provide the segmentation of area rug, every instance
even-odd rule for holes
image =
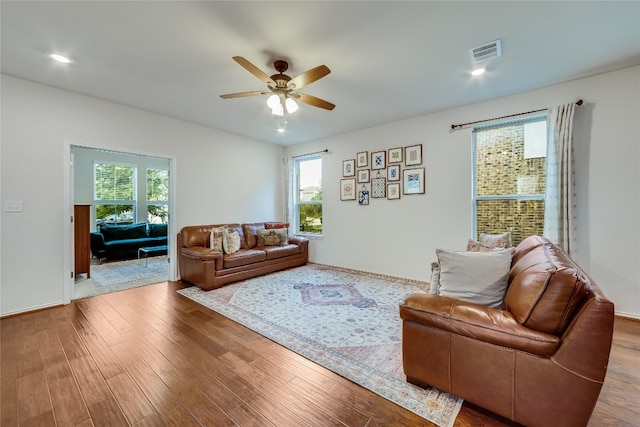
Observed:
[[[150,278],[162,276],[162,278],[158,281],[167,280],[168,276],[168,265],[166,256],[149,258],[147,260],[141,259],[130,260],[91,266],[91,277],[97,285],[104,286],[110,286]]]
[[[402,368],[400,303],[409,293],[426,292],[419,282],[358,272],[315,264],[307,265],[251,279],[206,292],[195,286],[177,291],[183,295],[237,322],[393,402],[442,427],[452,426],[464,400],[432,388],[423,389],[407,383]]]

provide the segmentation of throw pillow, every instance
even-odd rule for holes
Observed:
[[[224,234],[226,230],[226,227],[219,227],[217,228],[212,228],[210,236],[210,248],[214,250],[222,252],[223,250],[223,240]]]
[[[225,231],[223,238],[223,249],[226,254],[231,254],[236,252],[240,250],[241,245],[240,236],[238,232],[234,231],[230,233]]]
[[[495,308],[501,308],[508,284],[509,273],[511,266],[512,249],[488,252],[457,252],[437,249],[436,253],[438,257],[440,269],[439,291],[441,295]]]
[[[285,228],[280,228],[276,229],[272,229],[258,230],[257,233],[258,242],[258,246],[282,246],[288,244],[288,230]]]
[[[492,251],[502,249],[482,244],[480,242],[470,239],[469,240],[466,249],[467,252],[490,252]]]
[[[438,262],[431,262],[431,271],[430,288],[428,293],[432,295],[440,295],[439,289],[440,283],[439,285],[440,277],[440,266]]]
[[[479,243],[488,246],[499,248],[511,248],[512,244],[509,230],[505,232],[500,234],[489,234],[481,233],[479,239]]]
[[[276,229],[287,228],[288,230],[289,224],[290,223],[274,222],[268,222],[266,223],[265,224],[265,229]]]

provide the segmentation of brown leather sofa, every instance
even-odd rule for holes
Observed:
[[[586,426],[599,395],[605,377],[612,341],[614,317],[614,305],[595,284],[560,248],[543,237],[531,236],[518,245],[513,255],[509,277],[509,285],[501,309],[494,309],[438,295],[412,294],[400,305],[400,315],[403,321],[403,366],[408,382],[424,387],[430,385],[526,426]]]
[[[179,271],[182,280],[198,286],[204,290],[209,290],[217,288],[229,283],[273,272],[292,267],[306,264],[308,260],[308,239],[289,235],[287,244],[280,246],[258,246],[257,231],[265,228],[265,223],[254,223],[252,224],[228,224],[189,226],[183,227],[177,236]],[[241,249],[234,253],[227,254],[210,248],[210,241],[211,229],[226,226],[229,232],[237,231],[240,235]]]

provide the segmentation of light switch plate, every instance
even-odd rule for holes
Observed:
[[[19,213],[23,212],[23,202],[21,201],[4,201],[3,206],[3,211],[6,213]]]

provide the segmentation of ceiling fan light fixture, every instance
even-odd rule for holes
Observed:
[[[297,111],[299,107],[297,103],[291,98],[287,98],[285,102],[285,105],[288,113],[293,113]]]
[[[276,94],[272,94],[267,100],[267,105],[270,109],[274,110],[275,109],[281,104],[279,96]]]

